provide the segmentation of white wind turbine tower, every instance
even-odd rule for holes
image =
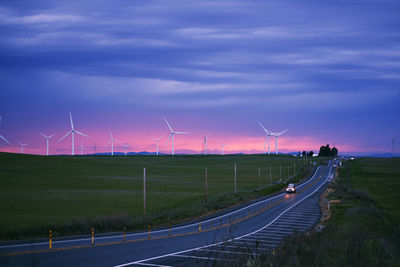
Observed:
[[[287,129],[281,132],[275,133],[273,133],[271,131],[271,135],[275,136],[275,137],[276,145],[275,143],[276,149],[276,154],[278,154],[278,137],[287,131],[289,130]]]
[[[6,138],[2,135],[0,133],[0,139],[1,139],[9,145],[10,145],[10,144]],[[1,124],[1,115],[0,117],[0,126]]]
[[[89,137],[89,136],[85,134],[74,129],[74,126],[72,118],[71,112],[69,112],[70,118],[71,130],[62,138],[57,142],[61,142],[64,139],[69,135],[71,134],[72,140],[72,155],[74,155],[74,137],[75,133],[79,135],[86,136],[84,137]]]
[[[224,155],[224,146],[226,145],[222,144],[221,143],[222,151],[222,155]]]
[[[80,151],[80,155],[83,155],[84,145],[83,147],[83,142],[81,142]]]
[[[118,141],[115,139],[114,139],[112,134],[110,130],[109,134],[110,132],[110,139],[108,143],[107,144],[107,145],[111,143],[111,153],[112,157],[114,155],[114,151],[113,146],[114,148],[114,142],[120,143],[118,142],[120,141]]]
[[[55,136],[55,134],[48,136],[45,135],[41,133],[39,134],[46,139],[46,155],[49,156],[49,139],[50,139]]]
[[[28,145],[29,144],[24,144],[19,141],[18,143],[19,143],[21,147],[20,150],[21,152],[19,153],[24,154],[23,147]]]
[[[207,138],[209,137],[205,136],[204,139],[204,155],[207,155]]]
[[[131,145],[127,144],[123,144],[125,156],[127,155],[127,148]]]
[[[161,137],[157,138],[151,138],[156,141],[156,155],[159,155],[159,142],[161,138]]]
[[[267,136],[265,141],[264,143],[264,147],[265,153],[266,155],[266,151],[265,147],[268,140],[268,154],[270,154],[270,139],[269,137],[273,134],[269,131],[263,126],[261,122],[258,122],[260,126],[265,132]]]
[[[177,134],[187,134],[187,132],[174,132],[172,128],[168,122],[166,118],[164,118],[165,121],[167,125],[171,132],[171,133],[166,143],[167,144],[172,137],[172,155],[174,155],[174,135]]]

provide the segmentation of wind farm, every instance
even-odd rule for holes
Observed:
[[[398,33],[400,1],[319,1],[209,1],[84,1],[78,2],[41,0],[37,1],[0,1],[0,66],[0,266],[94,266],[99,267],[166,266],[397,266],[400,258],[399,236],[400,206],[398,199],[400,170],[399,137],[399,98],[400,37]]]

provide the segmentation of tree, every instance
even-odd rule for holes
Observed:
[[[338,149],[335,147],[332,148],[332,150],[329,146],[329,144],[325,145],[327,146],[322,146],[320,147],[319,156],[326,157],[333,157],[337,156],[338,152]]]
[[[306,155],[306,151],[303,151],[302,154],[303,157],[307,156]]]
[[[336,157],[338,153],[338,149],[335,147],[333,147],[331,151],[333,157]]]
[[[314,152],[313,151],[309,151],[308,156],[311,157],[313,156]]]

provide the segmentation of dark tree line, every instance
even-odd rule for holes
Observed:
[[[338,153],[338,149],[336,147],[330,148],[329,144],[325,145],[327,146],[321,146],[319,152],[319,156],[332,157],[336,157]]]

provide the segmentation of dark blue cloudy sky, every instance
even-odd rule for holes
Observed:
[[[163,136],[164,143],[169,134],[162,117],[167,117],[176,129],[190,131],[189,135],[176,138],[176,147],[180,152],[201,150],[201,136],[209,135],[209,148],[217,153],[224,142],[226,151],[253,153],[263,151],[264,134],[256,122],[260,120],[272,131],[290,129],[279,141],[282,152],[319,148],[321,144],[335,143],[342,152],[390,152],[392,137],[399,136],[400,92],[400,1],[390,1],[150,1],[50,1],[1,1],[0,6],[0,114],[2,118],[0,133],[12,142],[12,146],[0,145],[1,151],[18,151],[18,140],[30,143],[26,150],[31,153],[43,153],[43,141],[37,132],[56,133],[59,138],[68,130],[68,111],[71,110],[77,127],[92,137],[77,140],[76,147],[83,141],[88,149],[95,145],[106,149],[108,129],[123,142],[131,144],[131,150],[153,150],[154,144],[150,137]],[[70,139],[62,143],[53,145],[54,152],[70,148]],[[170,146],[163,146],[161,150],[170,151]]]

